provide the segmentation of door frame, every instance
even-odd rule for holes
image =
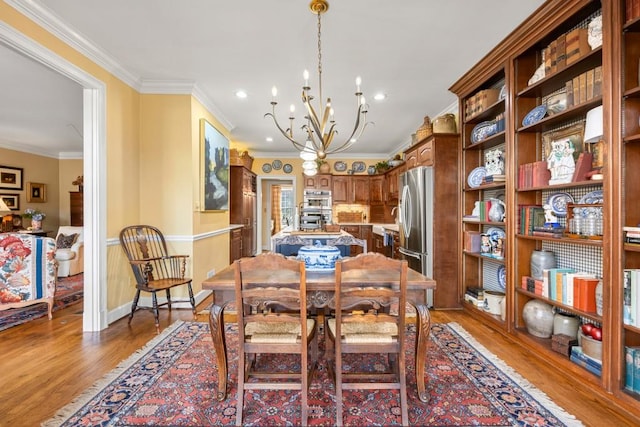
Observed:
[[[262,252],[263,248],[262,243],[262,231],[264,226],[266,226],[263,220],[263,196],[262,192],[263,188],[263,181],[277,181],[280,183],[285,183],[292,185],[294,197],[294,202],[297,206],[297,189],[296,187],[297,181],[295,177],[290,175],[258,175],[257,179],[257,245],[258,253]],[[270,215],[270,208],[268,206],[266,214]],[[267,198],[270,199],[270,194],[267,194]],[[270,219],[270,216],[266,217]]]
[[[106,128],[106,87],[104,83],[50,50],[0,21],[0,42],[26,56],[79,84],[83,89],[83,168],[85,192],[83,209],[84,213],[84,243],[85,251],[84,264],[83,331],[87,332],[100,331],[108,326],[107,316],[106,255],[106,155],[107,151]]]

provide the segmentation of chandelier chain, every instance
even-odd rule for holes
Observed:
[[[319,88],[319,99],[321,103],[322,101],[322,64],[321,41],[321,13],[317,12],[318,22],[317,26],[318,28],[318,68]]]

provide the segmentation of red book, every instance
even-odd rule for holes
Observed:
[[[579,155],[574,172],[574,174],[572,178],[572,182],[581,182],[587,180],[587,174],[591,171],[592,167],[592,163],[593,155],[590,153],[584,152]]]
[[[582,300],[581,295],[583,286],[580,283],[582,279],[581,277],[574,277],[573,282],[573,307],[577,309],[582,310],[582,308],[581,304]]]
[[[581,306],[581,310],[588,312],[596,312],[596,297],[595,299],[596,288],[600,280],[596,278],[581,278],[580,283],[581,281],[582,288],[580,294]]]

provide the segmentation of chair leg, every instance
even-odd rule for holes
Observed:
[[[139,289],[137,290],[132,303],[131,310],[129,317],[128,323],[130,324],[132,320],[134,314],[137,308],[138,303],[140,295],[140,291]]]
[[[170,289],[166,289],[167,306],[168,306],[169,311],[171,311],[171,298]]]
[[[343,426],[343,400],[342,377],[342,354],[338,348],[339,344],[336,341],[335,345],[336,346],[335,359],[335,379],[336,401],[336,426]],[[336,338],[337,341],[340,338]]]
[[[159,311],[156,292],[152,292],[152,299],[153,311],[155,319],[155,324],[158,335],[160,333],[159,322]]]
[[[243,418],[244,394],[245,373],[245,369],[246,357],[243,351],[240,351],[238,362],[237,392],[236,424],[236,426],[242,426]]]
[[[191,283],[188,283],[188,289],[190,302],[192,306],[192,310],[194,315],[196,314],[196,305],[192,288]]]

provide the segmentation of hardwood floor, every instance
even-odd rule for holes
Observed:
[[[127,319],[121,319],[102,332],[82,333],[82,305],[76,305],[54,313],[54,319],[50,322],[46,317],[0,332],[0,353],[2,357],[2,390],[0,394],[0,426],[36,426],[51,417],[63,406],[156,335],[152,313],[144,311],[137,313],[131,325],[127,325]],[[457,322],[492,352],[516,370],[563,408],[575,415],[587,426],[640,426],[640,419],[619,411],[607,400],[561,375],[530,353],[521,351],[518,346],[490,328],[479,323],[461,311],[432,311],[432,318],[435,323]],[[161,328],[165,328],[175,320],[193,320],[191,310],[161,310]],[[211,301],[205,301],[199,306],[199,310],[206,308]],[[207,321],[207,315],[198,315],[196,320]]]

